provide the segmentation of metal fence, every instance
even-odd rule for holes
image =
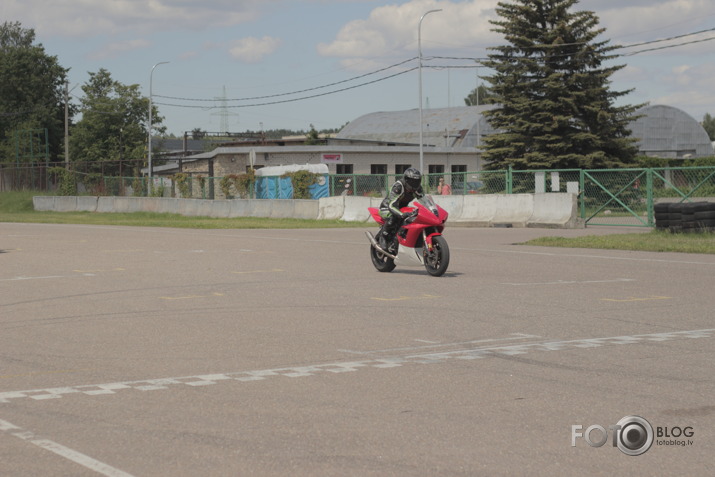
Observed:
[[[438,194],[439,179],[450,186],[450,193],[460,195],[571,192],[579,195],[580,216],[590,225],[655,226],[654,205],[661,202],[678,202],[715,201],[715,167],[690,167],[682,168],[615,169],[611,170],[510,170],[427,174],[422,184],[427,193]],[[154,177],[151,182],[145,177],[117,177],[75,172],[74,177],[77,193],[93,195],[179,197],[207,199],[242,198],[253,198],[257,196],[254,182],[240,189],[225,177],[209,177],[199,174],[186,174],[183,181],[170,177]],[[385,197],[390,186],[401,176],[396,174],[331,174],[323,177],[325,194],[332,196],[344,195],[374,197]],[[41,167],[31,168],[0,168],[0,191],[21,189],[58,190],[61,179]]]

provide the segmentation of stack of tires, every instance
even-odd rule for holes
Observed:
[[[661,230],[667,230],[671,232],[711,232],[715,231],[715,202],[693,202],[691,203],[659,203],[655,205],[655,215],[656,229]]]

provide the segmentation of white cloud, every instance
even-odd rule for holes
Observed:
[[[139,32],[144,34],[154,31],[180,30],[182,29],[201,30],[211,27],[222,27],[235,25],[254,20],[260,16],[268,2],[264,0],[243,0],[239,2],[231,0],[209,0],[200,2],[183,0],[72,0],[49,2],[45,0],[3,0],[0,16],[19,21],[27,28],[33,28],[48,36],[67,36],[82,37],[100,34],[114,35],[126,32]]]
[[[438,9],[443,10],[425,16],[421,28],[421,39],[423,54],[430,52],[467,50],[472,54],[486,56],[485,48],[499,40],[499,36],[491,31],[489,20],[496,18],[495,9],[498,0],[485,0],[457,2],[453,1],[416,0],[396,5],[388,5],[375,8],[367,19],[355,20],[345,25],[339,32],[336,39],[330,43],[320,43],[317,48],[320,55],[343,58],[343,66],[348,67],[356,63],[355,58],[403,58],[407,55],[418,55],[418,27],[420,18],[429,10]]]
[[[715,15],[715,8],[711,0],[630,0],[626,1],[616,0],[585,0],[575,8],[594,11],[600,19],[601,26],[607,26],[606,36],[621,44],[631,44],[643,40],[651,40],[655,38],[664,38],[686,31],[698,31],[697,27],[706,17]]]
[[[274,52],[282,43],[280,39],[267,36],[260,38],[249,37],[234,41],[229,50],[230,55],[235,59],[248,63],[254,63],[258,62],[264,57]]]
[[[123,53],[134,50],[145,48],[151,45],[149,41],[142,39],[135,39],[122,42],[117,42],[106,44],[102,48],[90,53],[89,58],[93,60],[101,60],[116,57]]]

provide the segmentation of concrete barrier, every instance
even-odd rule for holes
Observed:
[[[272,204],[269,217],[272,218],[290,218],[294,217],[294,201],[289,199],[278,199],[276,200],[271,200]]]
[[[114,197],[106,197],[102,196],[98,198],[97,208],[96,211],[100,213],[110,213],[115,212],[114,203]]]
[[[341,220],[351,222],[365,222],[371,217],[367,209],[373,205],[370,197],[366,197],[344,196],[344,211]]]
[[[96,212],[98,204],[98,197],[94,196],[78,196],[77,201],[76,210],[86,212]]]
[[[164,213],[175,214],[179,214],[180,206],[182,199],[172,198],[162,198],[160,203],[161,205],[161,212]]]
[[[33,196],[33,206],[34,210],[39,211],[55,211],[54,205],[55,201],[54,202],[55,197],[47,196]]]
[[[322,198],[319,201],[318,220],[338,220],[342,218],[345,209],[344,196],[336,196],[332,197]]]
[[[229,200],[230,204],[229,217],[232,218],[243,217],[247,217],[251,216],[252,210],[250,204],[248,200],[239,199]]]
[[[491,226],[496,210],[496,195],[468,195],[463,197],[463,205],[461,217],[455,222],[462,222],[477,226]]]
[[[55,197],[39,196],[33,198],[33,207],[39,211],[59,211],[135,212],[146,211],[164,213],[173,213],[187,216],[232,217],[256,217],[291,218],[364,222],[371,221],[367,207],[379,207],[382,198],[343,196],[322,198],[318,200],[258,199],[208,200],[200,199],[121,197]],[[578,228],[585,226],[578,216],[578,202],[576,194],[562,193],[443,196],[435,197],[435,201],[450,214],[448,224],[476,226],[492,226]]]
[[[434,202],[448,212],[448,222],[457,221],[461,220],[463,214],[464,202],[463,196],[459,195],[448,195],[446,196],[433,196]]]
[[[214,200],[212,206],[210,210],[210,217],[217,218],[226,218],[230,217],[231,207],[231,200]]]
[[[145,201],[147,201],[151,198],[135,197],[114,197],[114,208],[113,212],[124,213],[131,213],[144,211],[147,210],[143,208]],[[146,203],[148,207],[148,202],[146,202]]]
[[[203,217],[211,217],[213,209],[213,200],[195,199],[196,203],[197,215]]]
[[[61,196],[55,197],[54,204],[54,210],[61,212],[72,212],[77,211],[77,197],[73,196]]]
[[[534,201],[534,194],[506,194],[504,195],[496,195],[495,213],[492,219],[492,225],[499,225],[506,224],[515,227],[525,227],[529,219],[533,213]]]
[[[272,200],[270,199],[249,199],[249,212],[251,217],[270,217],[272,212],[273,204],[277,199]]]
[[[314,220],[318,217],[319,213],[319,201],[313,200],[294,200],[294,208],[293,217],[299,219]]]
[[[578,199],[576,194],[559,194],[543,193],[545,194],[535,194],[533,214],[528,221],[528,227],[551,227],[574,228],[581,228],[585,227],[583,220],[579,218],[578,211]]]

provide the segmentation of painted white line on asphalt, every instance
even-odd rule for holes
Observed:
[[[552,351],[569,351],[618,345],[637,344],[687,339],[712,338],[715,329],[707,329],[581,339],[560,341],[546,340],[460,349],[417,354],[407,354],[403,351],[414,351],[415,348],[398,349],[401,353],[386,353],[382,356],[356,361],[328,363],[216,374],[211,374],[98,384],[39,389],[20,391],[0,392],[0,403],[9,403],[23,399],[39,400],[63,398],[65,395],[90,396],[112,395],[120,391],[130,390],[146,392],[163,390],[186,386],[192,387],[214,385],[220,382],[244,382],[259,381],[275,377],[304,377],[327,373],[341,373],[373,368],[388,368],[420,364],[443,363],[449,360],[473,360],[487,357],[520,355],[533,352]]]
[[[36,280],[57,279],[72,278],[81,277],[96,276],[95,274],[89,273],[82,273],[77,275],[57,276],[42,276],[26,277],[24,276],[9,278],[0,279],[0,281],[17,281]]]
[[[507,249],[481,249],[469,248],[449,247],[452,250],[476,252],[499,253],[533,255],[550,256],[562,258],[562,257],[581,258],[603,260],[615,260],[645,262],[666,263],[676,263],[681,264],[715,266],[715,262],[695,261],[663,259],[628,257],[621,257],[609,255],[582,254],[568,253],[541,252]],[[639,253],[649,253],[644,251]],[[650,252],[653,253],[661,253],[659,252]]]
[[[446,343],[441,343],[435,342],[436,344],[409,347],[390,348],[384,349],[362,351],[341,349],[337,351],[353,354],[365,355],[374,354],[381,354],[398,351],[415,351],[433,348],[451,347],[467,345],[472,345],[482,343],[489,343],[507,341],[511,341],[525,339],[540,338],[540,336],[520,333],[513,333],[511,337],[503,338],[485,339],[460,342]],[[419,342],[424,340],[415,340]]]
[[[45,276],[29,277],[19,276],[21,277],[16,277],[10,278],[0,279],[0,281],[14,281],[33,280],[50,279],[65,278],[67,277],[61,276]]]
[[[54,453],[60,456],[95,472],[110,477],[132,477],[132,475],[120,470],[77,451],[50,440],[38,438],[30,431],[25,430],[9,422],[0,419],[0,431],[6,434],[30,443],[36,446]]]
[[[521,286],[532,285],[553,285],[576,284],[585,284],[606,283],[610,283],[631,282],[636,281],[635,279],[621,278],[616,279],[592,280],[585,280],[581,281],[575,280],[571,281],[561,280],[546,282],[534,282],[512,283],[500,283],[503,285]]]

